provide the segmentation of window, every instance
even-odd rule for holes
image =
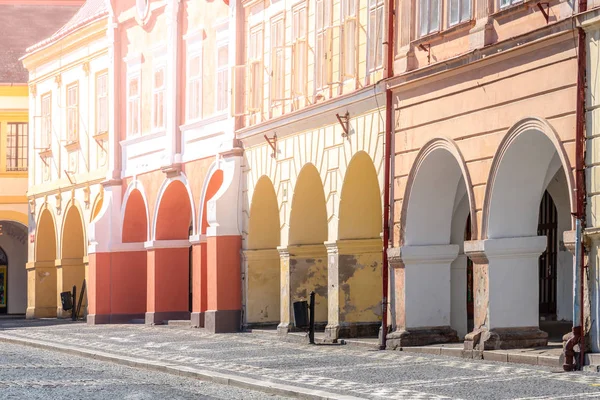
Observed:
[[[164,128],[165,116],[164,98],[165,90],[165,67],[161,67],[154,70],[153,89],[153,103],[152,114],[153,118],[152,125],[153,129],[160,129]]]
[[[419,0],[419,36],[425,36],[425,35],[439,31],[440,25],[440,11],[441,5],[440,0]]]
[[[369,0],[369,18],[368,27],[369,31],[368,38],[368,71],[371,72],[380,68],[383,66],[383,48],[384,26],[384,2],[381,0]]]
[[[285,75],[285,36],[283,15],[281,15],[272,20],[271,25],[271,41],[271,86],[271,103],[284,99],[285,95],[285,87],[284,83]]]
[[[357,37],[357,4],[356,0],[342,0],[342,7],[343,25],[342,38],[343,42],[342,46],[343,58],[343,63],[342,65],[344,78],[352,78],[356,77],[357,61],[357,51],[358,44],[356,39]]]
[[[7,135],[7,143],[6,166],[6,171],[27,171],[28,159],[28,123],[8,123],[7,126],[8,130]]]
[[[322,89],[329,84],[330,78],[331,48],[331,0],[316,0],[316,10],[315,14],[316,22],[316,40],[315,63],[315,83],[317,91]]]
[[[77,142],[78,140],[79,117],[78,110],[78,83],[67,86],[67,142],[70,143]]]
[[[307,42],[307,11],[306,4],[302,4],[292,10],[292,35],[293,39],[292,50],[293,67],[292,72],[292,97],[302,96],[306,96],[307,63],[308,65],[307,56],[308,49]]]
[[[228,101],[229,79],[228,73],[229,59],[229,47],[227,43],[225,43],[217,46],[217,60],[216,99],[216,112],[222,112],[227,109]]]
[[[190,57],[189,65],[188,86],[188,120],[194,120],[200,118],[202,114],[202,54],[198,53]]]
[[[127,92],[128,90],[127,112],[127,123],[128,121],[127,129],[128,135],[135,135],[140,133],[140,80],[139,75],[135,77],[129,77]]]
[[[500,0],[500,8],[504,8],[523,2],[523,0]],[[470,5],[469,3],[469,7],[470,9]],[[469,12],[470,14],[470,10],[469,8]]]
[[[52,97],[50,93],[49,93],[42,96],[41,101],[41,146],[39,146],[43,149],[48,149],[51,147],[52,139],[52,130],[51,107],[51,101]]]
[[[471,0],[449,0],[448,6],[449,6],[448,14],[449,20],[449,26],[451,26],[464,22],[471,20]]]
[[[248,53],[249,81],[249,85],[248,112],[253,113],[260,112],[262,109],[262,91],[263,81],[262,58],[263,46],[262,48],[263,35],[262,26],[253,28],[250,32],[250,36]]]
[[[96,134],[100,134],[108,132],[108,74],[106,72],[99,74],[96,78]]]

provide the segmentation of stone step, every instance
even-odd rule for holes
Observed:
[[[169,320],[164,322],[169,326],[187,327],[191,327],[191,321],[189,320]]]

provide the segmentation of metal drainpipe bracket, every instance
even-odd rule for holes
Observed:
[[[273,151],[271,155],[272,158],[276,158],[277,152],[277,136],[275,132],[272,138],[270,138],[266,135],[264,135],[264,137],[267,142],[272,149]]]
[[[336,112],[336,117],[343,130],[342,136],[343,138],[347,138],[349,134],[349,129],[350,115],[348,111],[347,111],[345,115],[341,116],[337,113]]]

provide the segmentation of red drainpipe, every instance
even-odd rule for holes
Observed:
[[[388,262],[387,251],[389,243],[390,231],[390,186],[392,185],[391,176],[392,145],[393,127],[393,112],[392,91],[386,88],[385,148],[384,153],[384,194],[382,258],[382,324],[380,350],[386,350],[386,341],[388,320],[387,316],[388,312],[388,294],[389,280],[388,271],[389,267]],[[387,44],[387,61],[385,71],[384,78],[393,78],[394,49],[394,0],[388,0],[388,23]]]
[[[585,32],[582,28],[578,28],[577,75],[576,138],[576,172],[577,204],[576,215],[581,220],[582,232],[582,237],[584,232],[586,218],[585,211],[586,193],[585,180],[585,90],[586,68],[586,46],[585,42],[586,38]],[[580,291],[580,320],[581,324],[580,331],[580,366],[583,368],[585,358],[585,324],[584,301],[585,257],[583,238],[581,238],[580,264],[581,268]],[[578,12],[581,13],[587,11],[587,0],[579,0]],[[574,333],[576,327],[573,327]]]

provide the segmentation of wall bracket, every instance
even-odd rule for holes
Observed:
[[[272,158],[276,158],[277,152],[277,136],[275,132],[272,138],[270,138],[266,135],[264,135],[264,137],[267,142],[272,149],[273,151],[271,155]]]
[[[431,45],[428,43],[424,44],[419,44],[418,46],[420,50],[425,51],[429,54],[427,56],[428,62],[428,64],[430,64],[431,58]]]
[[[336,117],[343,130],[342,137],[346,138],[349,134],[349,131],[350,115],[348,111],[344,114],[346,115],[341,116],[337,113],[336,112]]]
[[[536,5],[540,11],[541,11],[544,16],[547,23],[549,22],[549,3],[547,2],[537,2]],[[544,10],[544,6],[546,7]]]

